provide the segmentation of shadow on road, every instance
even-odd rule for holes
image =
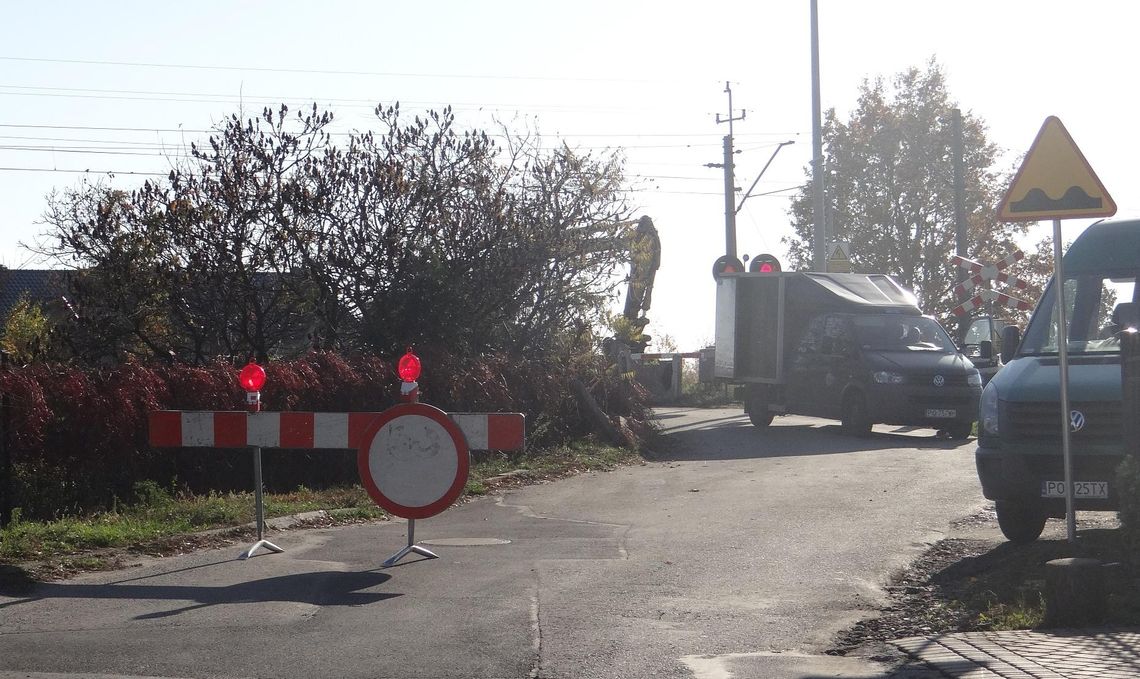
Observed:
[[[825,420],[777,417],[770,426],[763,428],[754,427],[743,413],[724,410],[690,411],[706,414],[707,418],[685,424],[677,421],[689,413],[676,410],[657,414],[662,427],[660,442],[654,449],[654,459],[665,461],[703,460],[825,455],[896,449],[928,449],[932,451],[955,450],[972,442],[936,437],[930,429],[877,425],[869,438],[859,438],[845,434],[838,423]],[[827,444],[821,446],[819,434],[827,434]]]
[[[303,603],[318,606],[356,606],[374,603],[403,595],[397,593],[363,592],[389,580],[391,576],[384,572],[313,572],[287,575],[221,586],[162,585],[113,583],[107,584],[81,584],[61,582],[39,584],[23,598],[0,604],[0,609],[52,598],[194,602],[189,605],[170,610],[140,615],[135,619],[150,619],[166,617],[219,604],[283,602]]]

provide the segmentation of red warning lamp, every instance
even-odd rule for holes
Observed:
[[[401,400],[410,403],[418,403],[418,385],[417,380],[421,373],[421,363],[419,358],[413,353],[412,348],[408,347],[406,353],[398,360],[397,371],[402,381],[401,390]]]
[[[260,391],[266,381],[266,375],[264,369],[259,365],[251,360],[247,365],[243,367],[238,376],[239,385],[247,392],[246,397],[246,403],[247,409],[251,412],[258,412],[260,409]]]
[[[725,274],[742,273],[746,270],[743,264],[738,258],[726,255],[722,255],[715,260],[713,267],[713,274],[714,280],[718,280]]]
[[[252,361],[243,367],[239,374],[239,382],[243,389],[249,392],[256,392],[261,390],[265,383],[266,379],[266,375],[264,369],[259,365]]]
[[[421,373],[421,363],[419,358],[415,355],[410,346],[398,362],[398,373],[403,382],[413,382],[417,381]]]
[[[760,254],[749,263],[749,271],[755,273],[781,273],[781,266],[779,260],[771,254]]]

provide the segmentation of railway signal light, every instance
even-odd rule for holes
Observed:
[[[748,271],[756,273],[777,273],[781,272],[781,265],[779,261],[775,256],[766,253],[759,255],[750,262]]]
[[[738,258],[726,255],[722,255],[715,260],[712,272],[715,280],[719,280],[723,274],[736,273],[742,273],[746,270],[743,264]]]

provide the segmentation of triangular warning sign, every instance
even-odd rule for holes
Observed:
[[[1050,219],[1110,217],[1116,213],[1116,205],[1059,119],[1050,115],[1043,125],[999,206],[997,218],[1001,221],[1034,221]]]
[[[837,244],[829,259],[837,262],[850,260],[843,245]]]

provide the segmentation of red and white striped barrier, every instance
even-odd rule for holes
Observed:
[[[210,411],[156,411],[149,414],[149,443],[155,447],[192,447],[229,448],[252,447],[298,449],[351,449],[361,447],[361,437],[383,413],[368,412],[340,413]],[[462,432],[470,450],[517,450],[523,447],[526,420],[522,413],[448,413]]]

